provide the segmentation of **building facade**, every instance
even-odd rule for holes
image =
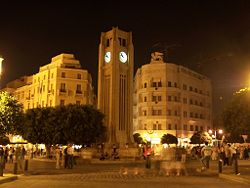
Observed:
[[[161,137],[165,134],[169,133],[177,137],[181,143],[184,142],[188,142],[190,137],[194,134],[195,131],[202,131],[212,128],[212,90],[211,81],[206,77],[182,66],[163,62],[163,53],[155,52],[151,54],[151,62],[138,69],[134,79],[134,88],[133,115],[134,133],[137,132],[141,134],[146,139],[154,143],[160,143]]]
[[[134,56],[134,49],[132,41],[132,33],[123,31],[114,26],[109,32],[102,32],[99,47],[99,55],[98,78],[98,108],[106,115],[105,120],[105,124],[107,127],[108,132],[107,137],[107,143],[112,144],[118,144],[121,148],[127,143],[131,143],[132,139],[132,116],[133,80]]]
[[[7,86],[4,90],[12,93],[16,97],[19,102],[23,104],[24,110],[40,107],[51,107],[60,105],[75,104],[93,104],[94,95],[93,91],[92,82],[92,78],[88,71],[81,68],[81,66],[78,60],[76,60],[73,54],[60,54],[59,56],[53,57],[51,63],[40,67],[39,72],[33,75],[29,76],[25,76],[19,79],[13,81],[7,84]]]

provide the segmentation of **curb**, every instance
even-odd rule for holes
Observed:
[[[9,177],[3,177],[5,176],[1,177],[0,178],[0,184],[7,183],[18,179],[18,176],[14,175]]]
[[[239,175],[240,176],[236,175],[222,174],[219,174],[219,178],[225,179],[228,180],[237,182],[242,183],[249,185],[250,185],[250,180],[247,179],[242,177]]]

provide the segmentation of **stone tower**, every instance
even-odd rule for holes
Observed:
[[[105,115],[105,124],[107,127],[107,144],[116,144],[120,146],[120,147],[124,147],[126,143],[132,143],[132,119],[133,106],[132,108],[133,94],[132,90],[133,88],[133,79],[134,57],[134,49],[132,41],[132,33],[123,31],[114,26],[110,31],[101,33],[99,48],[98,82],[98,107]]]

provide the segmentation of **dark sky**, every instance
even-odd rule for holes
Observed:
[[[15,2],[9,1],[5,3],[1,2],[0,17],[0,53],[5,59],[3,66],[4,71],[1,81],[1,86],[12,80],[24,75],[29,75],[38,72],[40,66],[50,63],[51,58],[61,53],[73,53],[80,61],[83,67],[89,70],[92,75],[96,89],[98,58],[98,46],[101,32],[110,30],[114,25],[126,31],[132,31],[135,50],[135,71],[144,64],[149,63],[151,51],[158,49],[167,49],[166,61],[178,64],[188,67],[211,78],[213,85],[213,93],[215,112],[222,108],[222,104],[226,103],[233,92],[247,85],[250,81],[250,0],[237,0],[233,1],[227,0],[181,0],[157,0],[149,1],[137,0],[131,1],[127,0],[84,0],[58,1],[54,0],[48,1],[22,1]]]

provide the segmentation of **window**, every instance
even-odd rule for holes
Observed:
[[[193,125],[190,125],[190,131],[193,131]]]
[[[158,101],[161,101],[161,96],[158,96]]]
[[[162,81],[158,82],[158,87],[162,87],[162,82],[160,82]]]
[[[195,113],[195,118],[198,118],[198,113]]]
[[[158,115],[162,115],[162,110],[158,110]]]
[[[152,85],[152,87],[157,87],[157,82],[153,82]]]
[[[145,109],[143,112],[144,117],[145,116],[147,115],[147,111]]]
[[[174,99],[177,103],[177,96],[174,96]]]
[[[77,79],[81,79],[81,74],[77,74]]]
[[[124,39],[122,39],[122,46],[125,47],[126,47],[126,40]]]
[[[62,72],[61,75],[62,78],[65,78],[66,76],[65,72]]]
[[[106,47],[109,47],[110,45],[110,40],[108,38],[106,41]]]
[[[175,124],[175,130],[178,130],[177,124]]]
[[[171,96],[168,96],[168,101],[171,101]]]
[[[171,124],[168,124],[168,130],[171,130],[172,128]]]
[[[193,89],[191,85],[189,88],[189,91],[193,91]]]
[[[156,124],[153,124],[153,130],[156,130],[157,128]]]
[[[190,104],[193,104],[193,100],[191,98],[189,101]]]
[[[65,103],[65,100],[60,100],[60,104],[62,107]]]
[[[183,114],[184,117],[187,117],[187,111],[184,111]]]
[[[201,125],[200,127],[200,131],[203,131],[203,127]]]
[[[152,96],[152,100],[153,102],[157,101],[157,96]]]
[[[198,105],[198,101],[196,99],[195,101],[195,105]]]
[[[52,105],[52,100],[50,100],[49,105],[50,103],[50,108]]]
[[[184,131],[185,130],[187,130],[187,125],[185,123],[183,126]]]
[[[44,75],[44,81],[46,79],[46,75]]]
[[[177,83],[175,81],[174,86],[175,87],[177,88]]]
[[[187,98],[183,98],[183,103],[186,104],[187,104]]]
[[[147,102],[147,97],[144,97],[144,102]]]
[[[44,93],[45,91],[45,85],[43,85],[42,90]]]
[[[190,117],[193,117],[193,113],[191,111],[190,113]]]
[[[194,91],[197,93],[198,93],[198,89],[196,87]]]
[[[203,103],[201,101],[200,104],[201,108],[203,105]]]
[[[147,88],[147,83],[144,83],[144,88]]]
[[[81,84],[77,84],[76,91],[76,93],[81,94],[82,93],[81,88]]]
[[[119,44],[121,47],[122,43],[122,40],[119,36],[118,41],[119,39]]]
[[[66,84],[65,83],[61,83],[60,90],[60,92],[66,92]]]
[[[196,124],[195,129],[195,131],[198,131],[198,126]]]
[[[158,124],[158,130],[162,130],[162,125],[160,124]]]
[[[167,110],[169,116],[171,116],[171,110]]]
[[[200,119],[203,119],[203,115],[201,113],[200,115]]]
[[[185,84],[183,84],[183,90],[187,90],[187,85]]]
[[[175,110],[175,116],[178,116],[178,112],[179,111]]]
[[[51,73],[51,80],[53,77],[53,73]]]
[[[152,110],[152,115],[154,115],[152,116],[157,115],[157,110]]]
[[[168,87],[171,87],[171,83],[172,82],[168,81]]]

